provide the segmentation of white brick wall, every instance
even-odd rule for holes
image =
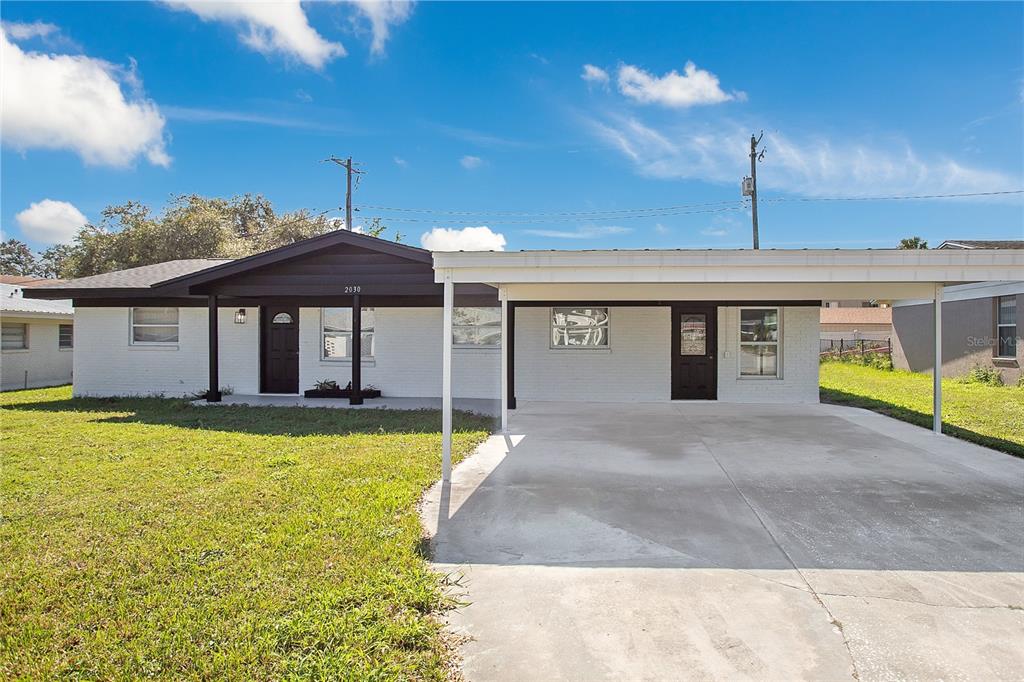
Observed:
[[[72,323],[68,320],[61,321],[35,318],[20,318],[14,315],[4,314],[3,321],[8,323],[27,324],[28,342],[29,349],[4,350],[0,355],[0,390],[13,390],[27,387],[32,388],[65,384],[70,383],[72,378],[73,357],[72,350],[59,350],[59,325]]]
[[[378,308],[375,312],[375,359],[363,362],[362,385],[373,385],[381,389],[384,396],[399,397],[439,397],[441,392],[442,312],[441,308]],[[456,398],[500,399],[500,349],[454,348],[453,353],[453,392]],[[321,359],[320,340],[320,308],[300,308],[300,390],[309,389],[317,380],[332,379],[343,387],[351,380],[351,363],[347,361],[326,361]]]
[[[671,393],[671,312],[669,307],[613,307],[610,312],[610,350],[553,350],[549,349],[549,308],[518,308],[516,319],[516,396],[523,400],[639,401],[668,401]],[[168,348],[129,345],[129,312],[127,308],[80,308],[76,310],[75,369],[75,395],[187,395],[207,389],[207,312],[205,308],[180,308],[179,344]],[[733,402],[818,402],[818,308],[786,306],[782,313],[783,354],[781,379],[738,379],[738,308],[719,308],[718,400]],[[383,308],[376,311],[375,359],[364,362],[363,383],[379,387],[386,396],[425,397],[440,396],[442,311],[437,308]],[[220,310],[220,386],[232,388],[236,394],[254,394],[259,392],[259,321],[257,308],[248,308],[246,325],[233,325],[234,308]],[[453,388],[456,397],[498,399],[500,388],[500,351],[493,349],[455,349],[453,353]],[[320,358],[320,308],[300,308],[300,390],[311,388],[316,380],[333,379],[344,387],[352,376],[349,362],[325,361]]]
[[[720,307],[718,318],[718,399],[727,402],[815,403],[819,401],[818,385],[819,381],[819,308],[802,306],[798,307],[784,307],[781,312],[782,338],[782,377],[778,379],[760,378],[739,378],[738,364],[739,350],[739,307]]]
[[[612,307],[609,311],[609,330],[610,350],[550,349],[550,307],[523,307],[516,310],[516,397],[523,400],[630,401],[665,401],[670,398],[671,384],[670,356],[671,334],[671,309],[667,307]]]
[[[76,308],[74,361],[76,367],[74,390],[75,396],[152,395],[183,396],[206,390],[208,382],[208,320],[206,307],[184,307],[179,309],[179,343],[171,346],[130,345],[129,308]],[[247,324],[237,326],[233,321],[236,308],[220,308],[219,313],[220,384],[240,394],[258,393],[259,387],[258,333],[259,329],[258,308],[247,308]]]

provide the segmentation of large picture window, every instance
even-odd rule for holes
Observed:
[[[755,377],[779,377],[780,315],[778,308],[741,308],[740,313],[740,355],[739,359],[740,376]]]
[[[490,307],[458,307],[453,310],[453,342],[456,346],[471,347],[486,347],[495,348],[500,347],[501,339],[501,309]]]
[[[1017,325],[1016,316],[1017,300],[1016,296],[1005,296],[997,298],[997,356],[1001,358],[1016,358],[1016,347]]]
[[[2,350],[20,350],[28,348],[28,337],[27,324],[19,323],[2,323]]]
[[[322,359],[327,360],[350,360],[352,356],[352,309],[344,306],[343,308],[322,308]],[[361,308],[361,358],[374,358],[374,338],[375,316],[373,308]]]
[[[590,349],[609,348],[609,310],[606,306],[592,308],[551,308],[551,348],[569,348]]]
[[[141,345],[152,344],[170,344],[179,342],[179,308],[167,307],[136,307],[131,309],[131,337],[132,343]]]

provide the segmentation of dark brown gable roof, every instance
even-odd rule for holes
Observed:
[[[231,261],[213,268],[167,280],[163,285],[182,284],[190,287],[224,278],[321,251],[337,245],[350,245],[372,251],[390,254],[403,259],[429,264],[432,270],[432,258],[430,252],[426,250],[344,230],[338,230],[244,258]]]

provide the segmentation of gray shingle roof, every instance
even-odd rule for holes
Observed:
[[[937,248],[954,249],[1024,249],[1024,240],[946,240]]]
[[[165,281],[184,275],[190,274],[222,264],[232,259],[182,259],[74,279],[64,281],[59,284],[31,287],[36,290],[131,288],[148,288]]]

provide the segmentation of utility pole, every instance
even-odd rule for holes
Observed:
[[[751,174],[749,177],[745,177],[742,184],[742,196],[751,196],[753,242],[753,249],[759,249],[758,217],[757,208],[756,164],[764,159],[765,150],[758,151],[757,147],[763,137],[763,130],[758,137],[751,135],[750,144],[750,152]]]
[[[352,184],[353,174],[361,174],[361,172],[353,167],[352,157],[342,159],[333,156],[323,161],[326,162],[332,162],[346,169],[345,213],[345,228],[352,231]]]

